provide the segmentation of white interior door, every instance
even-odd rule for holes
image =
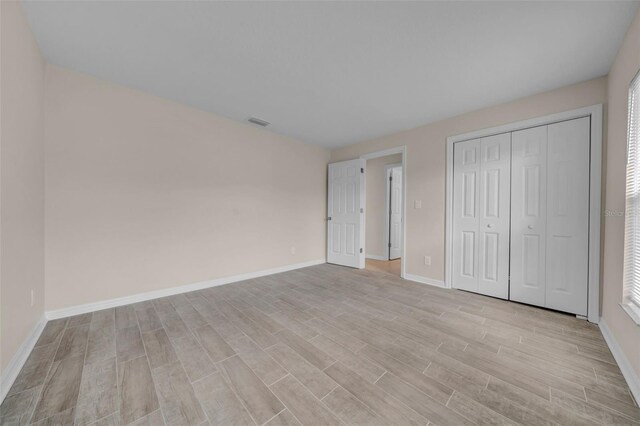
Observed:
[[[480,139],[455,143],[454,147],[453,236],[453,276],[452,284],[454,288],[476,292],[478,291],[478,264],[479,198],[480,152]]]
[[[402,167],[395,167],[390,170],[390,183],[389,236],[389,260],[400,258],[402,251],[402,194]]]
[[[586,316],[588,311],[589,275],[589,249],[591,133],[591,117],[585,117],[453,144],[453,188],[451,224],[451,284],[456,288]]]
[[[352,160],[329,164],[328,181],[327,254],[327,262],[340,265],[359,268],[365,268],[365,256],[363,252],[364,242],[364,215],[363,210],[364,192],[364,173],[367,161],[360,159]]]
[[[547,198],[547,221],[546,234],[547,242],[546,307],[585,316],[587,315],[588,273],[589,209],[590,117],[572,120],[548,125]]]
[[[453,287],[501,298],[509,298],[509,235],[511,134],[507,133],[484,138],[460,142],[454,144],[453,257]]]
[[[506,133],[480,139],[480,179],[479,196],[480,200],[479,225],[479,245],[478,249],[479,265],[479,274],[478,293],[505,299],[509,298],[509,253],[510,177],[511,147],[511,133]]]
[[[510,300],[541,306],[545,306],[546,280],[546,246],[547,176],[547,125],[514,132],[512,136],[511,249],[511,263]]]
[[[587,316],[588,275],[590,125],[589,117],[513,132],[512,161],[511,258],[511,271],[510,296],[511,300]]]

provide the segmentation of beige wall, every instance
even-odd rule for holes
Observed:
[[[331,162],[355,158],[366,153],[403,145],[407,146],[405,163],[407,176],[406,249],[405,258],[406,272],[436,280],[444,280],[445,227],[445,193],[446,137],[472,131],[600,103],[607,102],[607,79],[603,77],[497,106],[483,109],[410,130],[336,150],[331,153]],[[422,200],[422,209],[414,209],[414,200]],[[431,256],[431,266],[424,265],[424,256]]]
[[[368,160],[366,164],[367,168],[366,185],[366,254],[381,257],[386,257],[387,253],[384,246],[384,236],[386,229],[385,225],[386,217],[385,211],[386,205],[386,187],[387,183],[385,173],[385,165],[392,164],[397,164],[402,162],[402,153]]]
[[[1,3],[1,83],[0,231],[2,235],[0,263],[1,352],[0,369],[4,369],[45,309],[50,310],[325,257],[326,151],[272,133],[53,66],[46,66],[46,88],[43,82],[45,66],[18,3],[5,1]],[[407,272],[438,280],[444,279],[445,140],[448,136],[599,103],[609,103],[608,145],[606,152],[606,209],[623,211],[627,100],[627,86],[640,65],[640,18],[636,18],[619,52],[608,83],[605,77],[462,115],[425,126],[333,151],[331,161],[355,158],[364,153],[402,145],[407,145]],[[640,374],[640,331],[618,306],[622,296],[623,220],[614,216],[605,219],[603,316],[636,371]],[[431,266],[422,265],[424,255],[432,256]],[[413,200],[422,200],[422,209],[413,209]],[[35,292],[35,306],[30,303],[31,289]],[[44,127],[46,148],[43,154]]]
[[[56,309],[291,264],[325,258],[326,168],[329,157],[328,151],[253,127],[47,64],[46,81],[46,260],[47,310]]]
[[[628,108],[628,91],[631,80],[640,69],[640,12],[632,24],[619,50],[609,75],[608,88],[608,140],[606,166],[606,195],[605,208],[610,210],[625,211],[625,178]],[[624,237],[624,218],[614,215],[605,219],[604,240],[603,291],[603,318],[635,370],[640,378],[640,329],[622,309],[619,304],[622,300]]]
[[[43,101],[44,63],[36,43],[25,20],[20,4],[16,2],[2,1],[0,5],[0,76],[1,103],[0,110],[0,221],[1,243],[0,251],[1,335],[0,367],[3,373],[8,364],[37,322],[42,318],[44,305],[44,176],[43,131]],[[34,305],[30,306],[32,289],[35,295]]]

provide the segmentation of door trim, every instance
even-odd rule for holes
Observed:
[[[403,186],[402,190],[403,198],[403,209],[402,213],[403,229],[403,236],[401,258],[400,278],[405,278],[405,270],[406,264],[405,260],[406,246],[406,223],[407,183],[407,149],[406,145],[396,147],[372,152],[361,155],[358,158],[366,160],[382,157],[395,154],[402,154],[402,159],[401,163],[402,167],[402,180]],[[364,196],[363,206],[366,206],[366,179],[364,179],[364,188],[363,192]],[[366,210],[363,227],[366,229]],[[363,241],[363,246],[366,252],[366,241]],[[363,235],[367,233],[364,231]]]
[[[578,118],[591,117],[590,164],[589,238],[588,320],[593,323],[598,323],[600,318],[600,277],[601,255],[601,192],[602,156],[603,108],[602,104],[590,106],[520,121],[457,135],[446,137],[446,210],[445,221],[446,225],[445,248],[445,288],[452,288],[452,275],[453,195],[453,149],[455,143],[529,128]]]
[[[385,181],[385,219],[384,246],[384,252],[386,252],[385,260],[390,260],[390,254],[389,239],[390,231],[389,226],[391,218],[390,217],[390,193],[389,176],[390,170],[396,167],[402,167],[402,163],[391,164],[385,165],[384,169]],[[404,222],[402,225],[404,229]]]

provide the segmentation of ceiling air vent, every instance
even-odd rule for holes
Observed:
[[[255,117],[251,117],[247,120],[250,122],[257,125],[264,127],[268,126],[270,123],[264,120]]]

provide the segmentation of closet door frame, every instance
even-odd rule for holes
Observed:
[[[452,258],[453,252],[453,163],[454,143],[490,136],[585,117],[590,117],[590,173],[589,204],[589,261],[588,284],[588,307],[587,320],[593,323],[598,323],[600,319],[600,253],[601,241],[600,236],[601,212],[602,134],[603,108],[602,104],[590,106],[545,116],[538,117],[499,126],[447,137],[446,142],[447,147],[446,168],[446,224],[445,247],[445,288],[452,288],[453,266]]]

